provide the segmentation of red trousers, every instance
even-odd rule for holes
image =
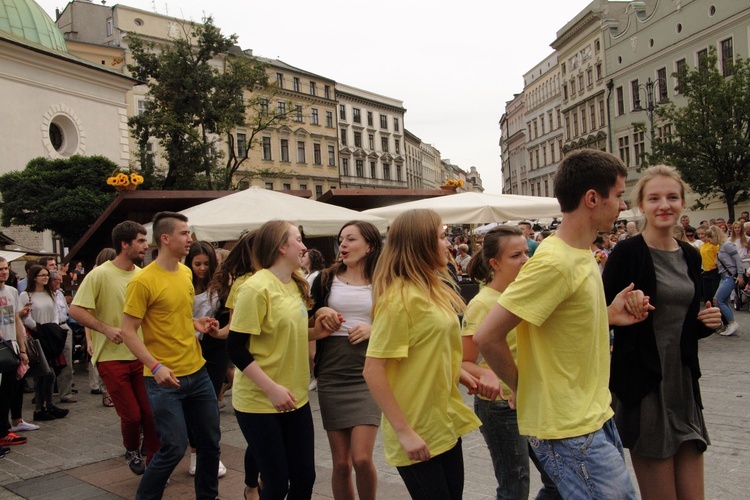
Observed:
[[[160,444],[153,421],[153,418],[146,391],[143,373],[143,364],[137,360],[131,361],[105,361],[96,363],[101,378],[114,404],[121,421],[121,430],[123,438],[123,444],[127,450],[138,450],[141,446],[141,429],[144,437],[143,442],[148,463],[159,448]]]

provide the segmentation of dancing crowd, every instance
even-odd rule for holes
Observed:
[[[529,498],[532,462],[544,485],[535,498],[637,498],[622,449],[629,448],[641,498],[703,498],[703,454],[710,442],[702,412],[698,340],[721,329],[723,316],[729,335],[738,329],[727,298],[744,290],[742,254],[718,226],[703,227],[703,245],[695,245],[697,230],[681,220],[687,187],[674,168],[662,165],[646,169],[633,190],[633,204],[644,216],[643,228],[629,227],[620,234],[614,224],[623,209],[627,170],[613,154],[584,149],[566,156],[556,173],[554,191],[564,215],[554,232],[537,239],[531,225],[495,227],[485,234],[480,247],[472,248],[460,237],[451,242],[436,211],[411,209],[395,218],[384,241],[373,224],[354,220],[339,231],[337,260],[326,268],[320,252],[307,249],[297,226],[277,219],[243,235],[229,252],[217,252],[210,243],[192,240],[186,216],[166,211],[155,215],[152,232],[159,252],[149,266],[137,267],[147,253],[146,228],[130,220],[117,225],[111,234],[115,252],[79,281],[69,315],[90,330],[92,361],[119,417],[128,466],[141,477],[136,499],[159,499],[189,445],[196,499],[218,499],[218,479],[227,472],[221,460],[219,416],[225,390],[231,385],[234,413],[247,445],[244,457],[244,499],[311,499],[315,478],[314,427],[308,392],[317,387],[322,423],[331,449],[333,497],[337,499],[376,499],[378,477],[372,455],[380,427],[386,462],[396,468],[412,499],[462,499],[465,479],[461,437],[479,427],[492,459],[499,499]],[[24,294],[7,285],[8,265],[0,258],[0,292],[3,339],[15,340],[23,364],[29,365],[26,346],[46,324],[63,322],[48,283],[51,274],[42,265],[30,268]],[[20,412],[21,380],[3,373],[0,409],[3,413],[0,444],[23,443]],[[65,417],[52,401],[53,372],[34,378],[37,421]],[[478,294],[466,305],[456,279],[460,274],[481,285]],[[731,239],[747,247],[743,225],[731,224]],[[473,410],[464,403],[459,384],[475,397]],[[59,392],[69,398],[66,374],[58,375]]]

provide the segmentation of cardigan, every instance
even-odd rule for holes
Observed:
[[[628,326],[615,326],[610,379],[610,389],[624,405],[637,404],[647,394],[658,389],[662,379],[661,367],[652,318],[650,314],[644,321]],[[656,273],[649,249],[641,234],[617,244],[611,253],[603,273],[603,280],[607,302],[611,303],[615,296],[632,282],[649,297],[652,305],[658,309]],[[714,330],[707,327],[697,319],[702,294],[701,259],[696,249],[689,243],[677,240],[681,248],[688,267],[688,277],[694,284],[695,292],[683,324],[680,346],[682,363],[690,369],[696,403],[702,408],[698,379],[701,375],[698,357],[698,340],[712,334]]]

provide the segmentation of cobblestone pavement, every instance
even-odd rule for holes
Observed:
[[[114,408],[102,407],[101,396],[89,395],[85,368],[77,366],[76,379],[79,403],[63,405],[72,411],[66,419],[41,423],[41,430],[24,433],[29,439],[28,444],[13,447],[11,452],[0,461],[0,500],[21,498],[72,499],[133,498],[138,482],[125,464],[118,421]],[[750,314],[741,311],[738,316],[741,334],[733,337],[714,336],[701,341],[702,387],[706,421],[712,443],[705,456],[706,499],[749,498],[745,488],[750,482],[750,428],[747,423],[750,412]],[[222,459],[228,469],[228,475],[220,480],[221,498],[242,499],[244,440],[229,406],[221,411]],[[464,436],[463,445],[466,479],[464,498],[474,500],[494,498],[494,479],[489,455],[479,431]],[[311,400],[316,432],[315,442],[317,478],[313,499],[332,499],[330,483],[332,465],[327,439],[321,424],[316,392],[312,392]],[[385,464],[379,438],[374,454],[379,476],[379,497],[386,499],[409,498],[395,469]],[[192,477],[187,474],[187,456],[174,472],[164,498],[180,499],[193,497]],[[32,421],[31,395],[25,395],[25,419]],[[532,492],[541,486],[537,475],[532,471]],[[470,404],[471,398],[464,398]]]

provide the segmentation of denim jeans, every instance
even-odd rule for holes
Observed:
[[[146,377],[146,389],[161,446],[148,465],[139,485],[136,495],[136,500],[160,499],[170,475],[184,456],[188,445],[187,429],[189,425],[196,442],[197,463],[195,479],[195,499],[216,499],[218,495],[218,469],[220,453],[220,434],[218,405],[214,390],[205,368],[201,368],[198,372],[179,378],[180,388],[161,388],[152,377]]]
[[[519,434],[517,422],[517,412],[509,407],[508,402],[502,400],[490,401],[475,397],[474,402],[474,409],[482,424],[480,429],[489,450],[497,483],[496,496],[497,500],[529,498],[530,482],[530,472],[529,459],[536,461],[536,456],[528,451],[530,447],[527,438]],[[536,500],[561,498],[554,483],[544,471],[542,467],[535,463],[542,476],[543,487],[536,496]]]
[[[732,308],[729,304],[729,298],[735,287],[735,279],[731,277],[722,276],[718,288],[715,293],[716,305],[720,310],[727,323],[734,321],[734,316]]]
[[[464,469],[461,438],[459,438],[456,445],[451,449],[426,461],[407,466],[399,466],[397,469],[405,484],[412,500],[460,500],[463,494],[464,480]]]
[[[600,430],[581,436],[556,440],[529,439],[532,448],[540,462],[553,480],[564,498],[587,499],[605,499],[612,500],[637,498],[625,461],[623,448],[613,419],[609,419]]]

